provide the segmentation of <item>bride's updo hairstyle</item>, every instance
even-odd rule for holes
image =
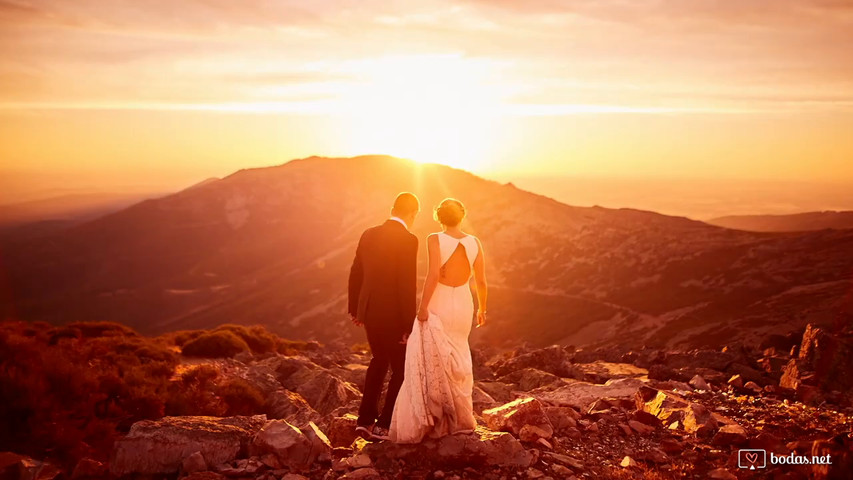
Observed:
[[[435,208],[434,215],[435,220],[448,227],[454,227],[460,224],[465,216],[466,211],[464,206],[460,201],[453,198],[446,198]]]

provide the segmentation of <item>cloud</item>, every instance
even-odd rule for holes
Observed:
[[[143,2],[128,0],[0,0],[0,84],[4,85],[0,99],[7,104],[139,105],[238,104],[330,101],[358,79],[346,69],[347,62],[392,55],[459,54],[473,61],[484,59],[505,65],[494,74],[515,93],[506,99],[508,103],[526,105],[554,104],[548,111],[569,112],[584,105],[622,105],[623,109],[665,108],[764,110],[768,104],[814,106],[800,99],[820,97],[819,104],[842,108],[853,95],[853,70],[849,45],[853,44],[853,8],[848,1],[795,0],[722,2],[709,0],[535,0],[520,2],[507,0],[429,1],[333,0],[318,2],[258,0],[147,0]]]

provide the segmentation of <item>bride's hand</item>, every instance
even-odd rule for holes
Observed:
[[[428,310],[426,309],[422,309],[418,311],[417,317],[419,321],[424,322],[428,320],[429,316]]]
[[[480,327],[485,325],[487,320],[486,319],[486,312],[483,310],[478,310],[477,315],[477,327]]]

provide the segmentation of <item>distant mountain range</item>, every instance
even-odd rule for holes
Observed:
[[[823,211],[784,215],[750,215],[728,216],[711,219],[707,223],[734,229],[759,232],[785,232],[812,231],[826,229],[853,229],[853,211]]]
[[[61,323],[77,320],[119,320],[147,334],[226,323],[263,324],[285,337],[352,341],[363,337],[344,314],[347,274],[358,237],[365,228],[385,220],[393,197],[404,189],[418,193],[424,209],[412,229],[421,240],[419,274],[425,274],[425,235],[438,229],[430,209],[447,195],[462,199],[471,211],[464,228],[481,237],[488,256],[491,324],[472,333],[472,341],[505,344],[526,341],[539,345],[555,343],[600,345],[717,346],[734,341],[747,341],[851,315],[853,230],[800,233],[758,233],[733,230],[646,211],[572,206],[442,165],[423,165],[381,155],[350,158],[306,158],[275,167],[242,170],[162,198],[150,199],[103,217],[34,239],[6,242],[2,251],[7,285],[0,284],[0,306],[5,317]]]

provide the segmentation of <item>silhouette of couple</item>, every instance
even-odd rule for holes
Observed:
[[[418,443],[424,438],[473,431],[475,424],[472,401],[473,378],[471,357],[468,339],[475,313],[469,278],[475,278],[479,309],[475,314],[478,327],[486,323],[487,289],[484,252],[479,239],[462,231],[460,227],[466,209],[460,201],[450,198],[443,200],[435,210],[435,219],[442,225],[442,231],[427,236],[429,266],[418,309],[416,296],[418,239],[409,230],[420,210],[420,203],[415,195],[405,192],[396,197],[389,219],[380,225],[367,229],[360,238],[349,276],[349,313],[354,324],[365,328],[372,355],[367,372],[359,414],[357,430],[362,437],[395,441],[399,443]],[[379,399],[389,367],[392,373],[381,413],[379,409]]]

